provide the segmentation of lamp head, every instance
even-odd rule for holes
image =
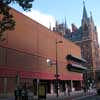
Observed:
[[[49,59],[46,60],[48,66],[50,67],[52,65],[52,61]]]

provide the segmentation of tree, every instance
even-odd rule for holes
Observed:
[[[13,3],[17,4],[16,3],[20,5],[18,6],[21,6],[25,11],[29,11],[32,7],[32,2],[35,0],[0,0],[0,40],[2,40],[3,33],[8,30],[13,30],[15,27],[16,22],[15,21],[12,14],[11,15],[10,11],[11,7],[10,9],[9,4]]]

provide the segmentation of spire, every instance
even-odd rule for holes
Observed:
[[[58,26],[58,22],[57,19],[55,23],[56,27]]]
[[[66,16],[65,18],[65,29],[66,27]]]
[[[64,34],[66,34],[67,27],[66,18],[65,16],[64,28]]]
[[[93,21],[92,14],[91,10],[90,12],[90,17],[92,22]]]
[[[66,18],[65,16],[65,28],[67,29],[68,28]]]
[[[92,16],[92,12],[90,12],[90,20],[94,25],[94,21]]]
[[[90,10],[90,16],[92,16],[92,12]]]
[[[87,18],[87,13],[85,5],[85,1],[83,0],[83,19],[87,19],[88,17]]]

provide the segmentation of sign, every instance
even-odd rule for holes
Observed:
[[[46,88],[44,84],[39,84],[38,91],[38,97],[41,98],[46,98]]]

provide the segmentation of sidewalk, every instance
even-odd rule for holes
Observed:
[[[47,94],[46,99],[47,100],[76,100],[81,97],[85,97],[95,95],[96,93],[96,92],[92,90],[93,91],[88,91],[87,93],[83,93],[83,91],[79,91],[71,92],[69,97],[68,95],[63,93],[61,95],[60,93],[57,99],[56,94]],[[14,100],[14,97],[0,97],[0,100]],[[32,100],[38,100],[38,97],[36,96],[34,96],[34,99],[29,99]]]

